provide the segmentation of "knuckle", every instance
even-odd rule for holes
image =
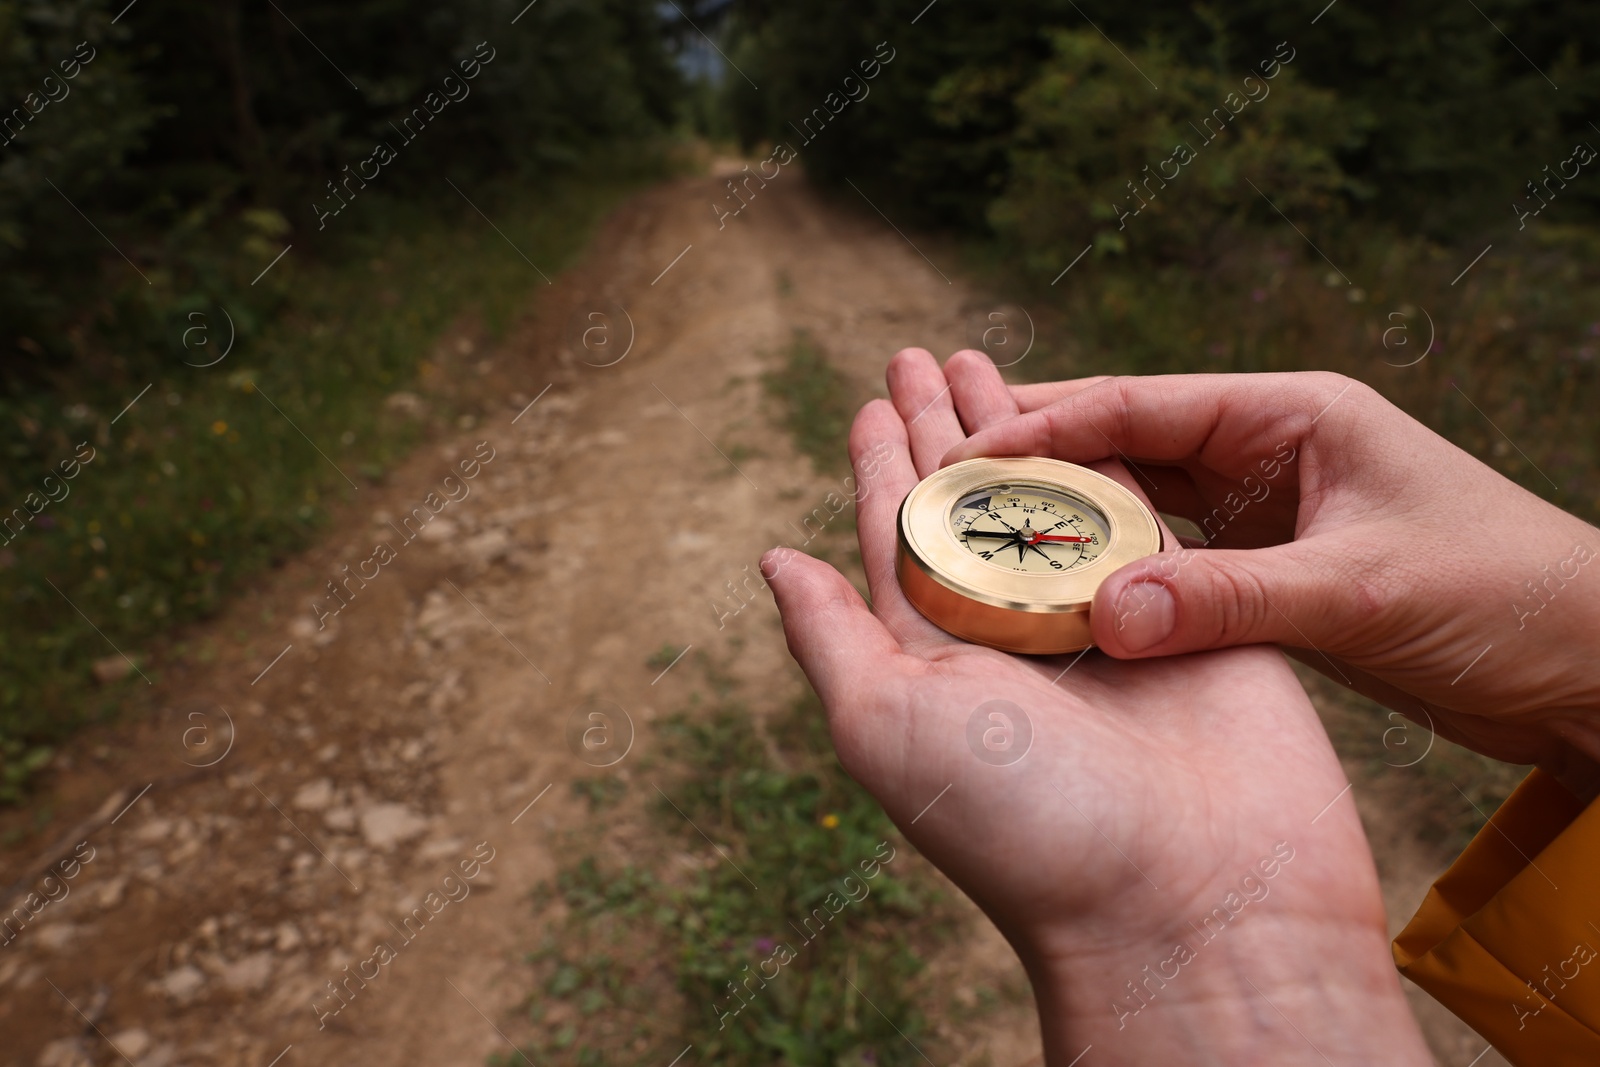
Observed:
[[[1388,615],[1394,596],[1390,583],[1382,579],[1363,573],[1348,576],[1349,602],[1355,623],[1359,625],[1376,621]]]
[[[1267,616],[1271,612],[1264,589],[1256,576],[1246,568],[1225,564],[1209,567],[1209,604],[1213,617],[1201,623],[1208,629],[1214,630],[1220,643],[1228,645],[1261,641],[1270,621]]]

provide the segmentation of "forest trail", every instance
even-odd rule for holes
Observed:
[[[589,816],[569,785],[592,772],[568,744],[590,700],[619,705],[634,725],[633,750],[613,770],[624,777],[653,743],[648,723],[690,702],[693,661],[647,663],[663,647],[695,649],[752,692],[800,690],[769,595],[726,617],[728,587],[840,485],[796,452],[761,384],[803,328],[862,392],[879,394],[887,356],[910,344],[944,355],[972,344],[971,323],[991,310],[873,213],[827,205],[790,168],[721,226],[713,202],[728,203],[718,176],[677,180],[639,195],[607,221],[583,262],[546,287],[530,274],[530,319],[490,347],[470,330],[444,339],[432,375],[476,375],[501,398],[485,417],[428,443],[377,487],[360,490],[320,546],[271,575],[206,627],[220,651],[165,674],[160,716],[81,735],[43,799],[57,815],[45,836],[4,855],[4,884],[25,893],[47,865],[85,840],[93,857],[0,955],[0,1060],[23,1067],[360,1064],[478,1066],[529,1038],[527,953],[542,933],[526,892],[561,866],[560,835]],[[1030,1002],[1004,1001],[958,1033],[940,1032],[944,1064],[1037,1064],[1038,1036]],[[461,863],[482,863],[466,897],[449,903],[335,1014],[328,991]],[[993,929],[967,904],[965,929],[929,967],[949,985],[1016,986],[1022,971]],[[1424,1015],[1440,1062],[1464,1064],[1483,1044],[1434,1009]],[[1414,902],[1435,868],[1400,859],[1385,865],[1392,908]],[[477,462],[464,499],[447,501],[412,540],[399,524],[420,505]],[[1398,857],[1411,843],[1393,826],[1374,838]],[[678,1048],[638,1049],[639,1061],[668,1065]],[[326,584],[350,574],[346,602],[332,600]]]

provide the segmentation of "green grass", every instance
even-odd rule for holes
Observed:
[[[845,445],[855,408],[846,380],[828,361],[826,355],[806,332],[797,329],[781,369],[763,377],[767,393],[783,404],[782,424],[791,434],[797,448],[812,460],[813,468],[819,472],[836,470],[846,463]]]
[[[665,642],[660,649],[650,655],[645,661],[647,666],[655,670],[665,670],[686,650],[675,645]]]
[[[692,1041],[697,1062],[711,1064],[787,1063],[802,1067],[842,1064],[914,1065],[923,1061],[904,1038],[921,1039],[928,1024],[918,1010],[920,960],[916,946],[948,936],[951,911],[880,808],[836,763],[819,703],[809,693],[762,726],[753,709],[725,700],[709,712],[678,713],[657,727],[660,757],[631,788],[639,803],[598,827],[592,818],[579,837],[589,845],[534,895],[548,933],[529,958],[534,986],[526,1010],[541,1035],[523,1049],[533,1062],[597,1065],[661,1063]],[[491,1059],[509,1067],[519,1056]]]
[[[384,402],[402,389],[425,395],[433,420],[471,416],[458,382],[485,353],[437,352],[441,334],[462,319],[496,339],[506,331],[544,283],[508,240],[549,275],[574,257],[601,216],[651,174],[612,171],[555,179],[535,188],[508,185],[474,191],[505,237],[451,196],[417,204],[369,200],[317,260],[297,248],[261,280],[257,308],[234,305],[238,336],[230,356],[212,367],[189,367],[218,357],[228,334],[217,306],[203,306],[203,320],[175,313],[170,337],[127,340],[137,358],[110,360],[106,375],[79,377],[53,392],[0,400],[0,446],[10,451],[0,479],[0,515],[19,505],[84,441],[96,452],[69,483],[70,496],[49,505],[0,551],[6,605],[0,616],[0,803],[20,800],[30,776],[73,729],[143,699],[144,683],[138,673],[102,689],[91,680],[90,663],[124,650],[153,682],[162,676],[162,637],[174,628],[215,614],[243,582],[311,543],[338,502],[359,499],[357,487],[379,483],[426,432],[425,424]],[[183,350],[179,337],[186,325],[209,325],[211,346]],[[154,279],[179,311],[188,306],[166,278]],[[249,260],[265,264],[278,245]],[[114,370],[156,365],[157,373]],[[151,385],[124,415],[118,411]]]

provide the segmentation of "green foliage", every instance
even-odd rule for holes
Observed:
[[[1274,77],[1248,79],[1178,62],[1164,49],[1144,49],[1126,57],[1093,30],[1053,34],[1054,55],[1017,99],[1020,118],[1011,151],[1010,185],[989,211],[998,230],[1022,248],[1042,271],[1067,265],[1090,240],[1104,251],[1146,250],[1158,259],[1210,260],[1233,242],[1244,222],[1255,217],[1281,227],[1282,221],[1250,186],[1253,181],[1286,214],[1338,214],[1348,182],[1335,159],[1336,150],[1350,143],[1357,127],[1332,93],[1307,87],[1268,54]],[[953,75],[934,90],[942,120],[957,125],[988,89],[966,75]],[[1153,93],[1146,76],[1162,88]]]
[[[601,811],[617,803],[626,792],[626,784],[618,778],[603,775],[592,777],[575,779],[571,786],[573,795],[585,799],[590,812]]]
[[[37,381],[45,372],[35,364],[95,305],[104,306],[104,295],[89,294],[83,280],[111,250],[78,210],[99,216],[102,227],[113,224],[100,212],[93,191],[113,182],[163,109],[147,101],[132,67],[127,26],[112,26],[103,5],[87,0],[0,0],[0,385],[6,375]],[[137,276],[118,260],[129,279]]]
[[[53,750],[43,746],[31,746],[18,739],[0,736],[0,804],[14,804],[21,800],[30,776],[47,765],[53,754]]]
[[[447,6],[400,0],[255,5],[236,0],[183,0],[131,8],[118,23],[89,0],[0,0],[0,116],[17,113],[24,132],[0,148],[0,390],[20,392],[76,372],[139,377],[172,361],[174,321],[191,309],[225,303],[253,324],[279,311],[283,294],[251,283],[272,257],[292,242],[299,258],[337,255],[348,231],[384,224],[372,201],[386,197],[456,198],[445,178],[468,190],[495,173],[539,181],[613,147],[625,171],[675,119],[680,87],[662,17],[650,0],[547,0],[532,6],[512,0],[478,0]],[[62,66],[80,45],[94,57],[37,116],[13,109],[62,82]],[[384,140],[399,157],[363,182],[361,165]],[[313,203],[338,204],[331,181],[355,201],[330,228]],[[413,145],[395,128],[420,107],[424,121]]]
[[[645,662],[648,667],[657,670],[664,670],[671,666],[686,649],[669,643],[664,643],[661,647],[649,656]]]
[[[540,894],[546,905],[562,904],[568,918],[530,958],[540,979],[530,1001],[533,1020],[579,1018],[572,1026],[555,1027],[528,1051],[535,1063],[576,1042],[586,1050],[587,1064],[637,1062],[640,1048],[694,1042],[698,1061],[713,1064],[781,1062],[810,1067],[838,1064],[908,1065],[923,1062],[902,1035],[917,1040],[926,1024],[912,1005],[914,980],[921,967],[912,941],[943,931],[943,904],[911,875],[909,854],[877,804],[842,771],[832,754],[820,705],[810,693],[763,730],[745,707],[725,704],[706,717],[673,716],[660,727],[666,762],[682,772],[660,781],[654,814],[664,849],[653,854],[630,849],[623,862],[587,854],[574,859]],[[645,977],[662,957],[670,961],[672,1014]]]
[[[845,5],[828,0],[744,0],[735,8],[733,58],[761,89],[732,76],[726,82],[729,112],[747,144],[769,137],[794,143],[811,175],[842,186],[845,178],[893,204],[895,220],[985,230],[990,202],[1012,183],[1014,137],[1027,120],[1021,96],[1062,59],[1050,44],[1059,31],[1106,37],[1141,66],[1154,53],[1191,72],[1206,71],[1222,84],[1236,84],[1284,42],[1297,53],[1292,74],[1305,87],[1332,93],[1338,121],[1326,129],[1280,130],[1297,147],[1331,154],[1348,180],[1334,184],[1343,200],[1362,215],[1438,239],[1474,235],[1512,220],[1509,203],[1544,166],[1565,158],[1575,141],[1596,136],[1588,123],[1600,109],[1600,9],[1571,0],[1553,5],[1520,0],[1462,4],[1449,0],[1404,0],[1376,11],[1338,3],[1312,24],[1316,12],[1267,0],[1212,6],[1180,0],[1091,8],[1070,0],[1019,0],[1001,5],[942,3],[936,5],[870,0]],[[883,40],[899,53],[863,101],[803,147],[789,123],[810,111]],[[1103,73],[1128,90],[1120,95],[1134,124],[1147,123],[1151,109],[1193,118],[1159,98],[1177,90],[1148,69],[1157,91],[1114,52]],[[1593,219],[1600,206],[1600,181],[1570,190],[1570,218]],[[1100,146],[1079,140],[1070,151],[1095,154]],[[1202,115],[1218,103],[1205,88]],[[1301,159],[1283,164],[1292,171],[1314,162]],[[1081,85],[1078,100],[1100,92]]]

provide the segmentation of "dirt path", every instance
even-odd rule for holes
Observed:
[[[710,652],[746,685],[799,687],[768,597],[721,621],[713,604],[837,484],[815,473],[774,425],[759,382],[803,326],[865,391],[878,392],[886,356],[910,343],[944,354],[969,344],[969,322],[987,310],[875,217],[827,208],[788,172],[721,228],[710,205],[722,194],[716,178],[682,180],[641,195],[606,224],[585,264],[533,295],[539,318],[492,351],[452,337],[437,363],[451,373],[480,374],[502,398],[477,424],[428,445],[379,488],[363,490],[322,548],[272,576],[208,628],[224,651],[207,664],[199,653],[161,678],[165,711],[151,721],[83,737],[49,800],[60,826],[83,825],[52,850],[9,855],[7,883],[36,884],[43,872],[25,865],[89,843],[67,897],[49,904],[0,956],[0,1053],[9,1064],[54,1067],[122,1062],[144,1065],[478,1064],[530,1035],[521,954],[538,940],[525,890],[556,872],[558,834],[586,817],[567,784],[592,771],[570,749],[567,734],[588,700],[614,701],[637,727],[683,705],[693,684],[688,666],[646,665],[662,646]],[[996,1008],[979,1031],[947,1038],[958,1063],[1016,1067],[1037,1057],[1037,1028],[1026,1005]],[[930,965],[953,983],[1014,984],[1021,972],[988,924],[972,921],[968,938]],[[419,905],[430,913],[392,961],[365,962]],[[363,965],[378,972],[341,1005],[327,987]],[[1430,1018],[1437,1048],[1464,1046],[1459,1026]],[[651,736],[641,728],[630,756],[637,761]],[[446,881],[464,863],[472,881]]]
[[[721,193],[714,178],[678,182],[640,197],[607,223],[586,263],[537,297],[540,320],[491,353],[462,338],[454,364],[504,385],[505,402],[475,426],[416,454],[383,488],[364,490],[325,547],[276,576],[211,627],[223,644],[252,652],[170,673],[161,720],[77,745],[82,774],[64,776],[55,805],[66,826],[100,808],[109,820],[82,833],[94,857],[0,957],[0,1024],[8,1063],[54,1065],[121,1062],[102,1032],[134,1063],[251,1065],[312,1063],[477,1064],[529,1032],[516,1007],[529,992],[519,956],[537,941],[525,890],[555,872],[554,834],[583,816],[566,783],[589,772],[565,738],[575,708],[589,700],[612,700],[639,726],[685,701],[691,671],[645,664],[663,645],[709,651],[752,685],[799,688],[769,597],[722,621],[712,604],[835,485],[816,474],[772,424],[760,382],[803,325],[863,381],[879,379],[885,355],[910,342],[947,352],[964,345],[964,290],[947,284],[891,229],[825,209],[788,173],[722,229],[709,206]],[[389,963],[365,964],[373,945],[437,890],[454,866],[493,857]],[[1005,1065],[1025,1062],[1037,1046],[1025,1013],[959,1044]],[[961,964],[1019,974],[998,939],[979,925]],[[326,986],[361,964],[379,973],[341,1007]],[[432,490],[443,507],[425,524],[400,525]],[[208,772],[184,766],[214,760],[227,735],[223,707],[236,725],[233,749]]]

